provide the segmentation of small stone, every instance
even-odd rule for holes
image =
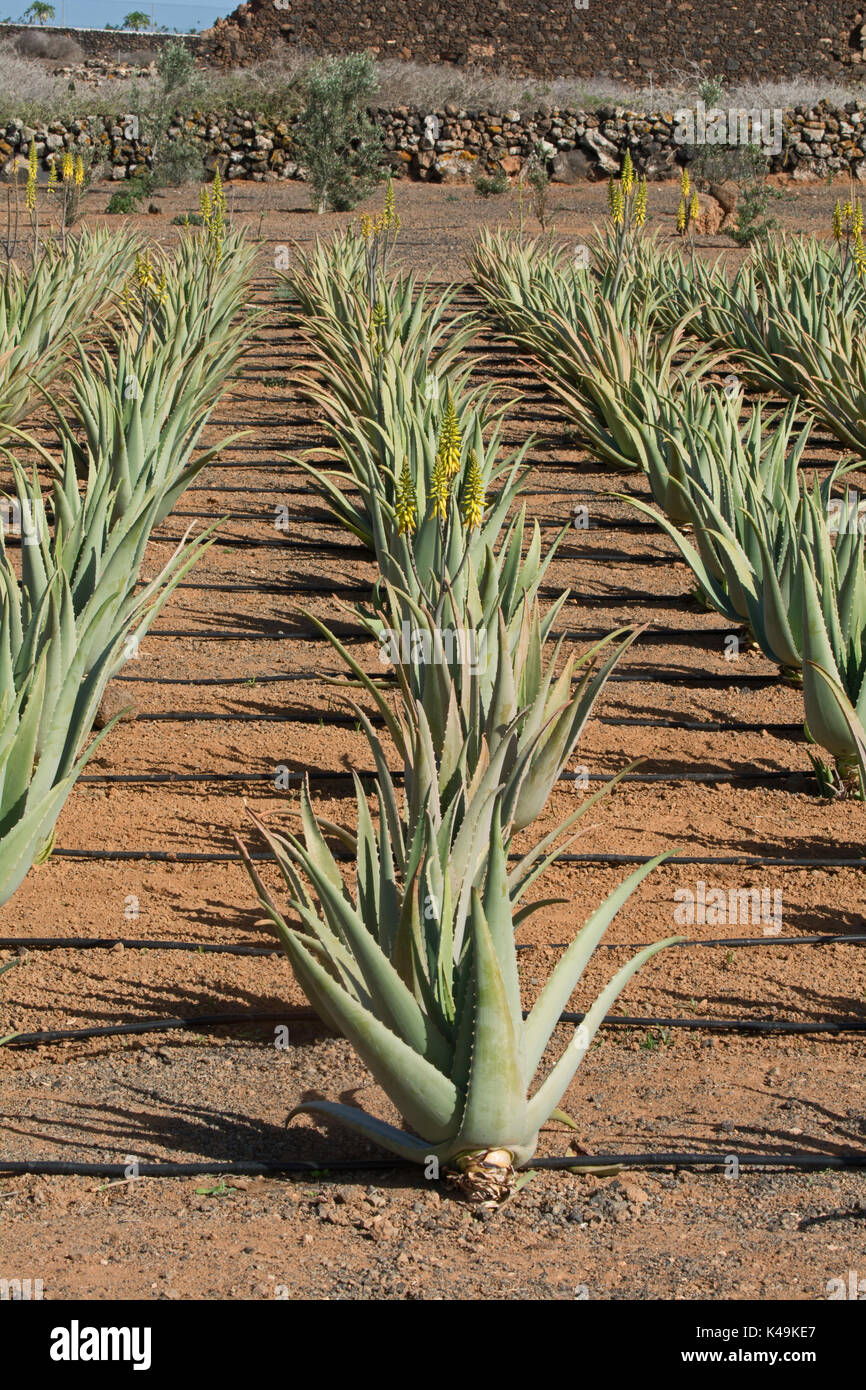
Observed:
[[[109,685],[103,695],[94,720],[94,728],[99,729],[105,728],[115,717],[119,717],[119,722],[130,722],[136,720],[138,713],[138,708],[133,698],[115,686]]]

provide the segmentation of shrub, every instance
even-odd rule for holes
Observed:
[[[130,214],[139,211],[139,205],[145,196],[151,193],[154,187],[154,178],[150,173],[142,172],[126,180],[123,187],[112,194],[106,209],[107,214]]]
[[[382,178],[384,157],[381,134],[367,109],[378,91],[374,64],[366,54],[355,54],[348,57],[314,63],[304,83],[304,101],[296,143],[298,158],[307,171],[318,213],[322,214],[329,207],[335,210],[349,210]]]
[[[481,173],[476,177],[474,185],[476,193],[482,197],[498,196],[507,192],[510,186],[509,179],[501,168],[492,175],[486,175]]]

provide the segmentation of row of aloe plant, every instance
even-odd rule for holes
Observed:
[[[234,323],[246,300],[253,256],[241,239],[226,232],[217,255],[211,238],[186,236],[176,256],[138,256],[131,279],[118,288],[118,319],[103,346],[90,350],[72,333],[77,362],[64,395],[47,394],[57,418],[59,457],[12,424],[6,432],[33,451],[49,484],[7,449],[15,500],[6,510],[18,520],[20,551],[16,567],[5,537],[0,537],[0,905],[9,899],[35,861],[50,853],[55,823],[78,775],[112,725],[87,743],[106,684],[138,650],[140,641],[174,588],[210,542],[210,534],[183,537],[153,579],[139,580],[147,541],[187,485],[217,452],[201,446],[201,434],[253,322]]]
[[[711,264],[681,249],[660,248],[656,236],[638,235],[639,226],[626,238],[613,208],[610,224],[577,254],[537,241],[522,245],[506,234],[483,231],[469,258],[470,270],[489,314],[538,360],[582,441],[604,464],[627,469],[642,466],[634,433],[635,418],[664,416],[663,396],[675,396],[684,382],[695,380],[727,356],[751,386],[795,400],[846,447],[866,455],[866,247],[860,203],[851,196],[833,213],[833,246],[811,238],[769,237],[754,246],[749,260],[729,279],[720,259]],[[617,205],[629,199],[618,190],[634,183],[625,173],[612,183]]]
[[[866,669],[861,658],[866,632],[866,607],[860,603],[864,546],[856,499],[833,495],[851,465],[837,465],[820,486],[807,487],[799,472],[814,417],[862,455],[866,404],[854,379],[866,368],[863,333],[866,294],[861,279],[866,263],[859,207],[839,204],[834,221],[836,247],[781,238],[767,244],[728,282],[720,266],[660,250],[653,239],[632,235],[624,274],[622,263],[623,232],[615,222],[595,238],[594,261],[569,262],[564,251],[537,243],[522,247],[506,235],[483,233],[472,255],[473,276],[490,313],[553,374],[552,388],[595,456],[609,464],[644,471],[661,514],[635,498],[624,499],[661,521],[696,576],[700,598],[733,622],[745,622],[763,652],[804,685],[807,738],[833,754],[835,770],[809,752],[823,793],[864,792],[862,717],[866,714]],[[726,358],[734,361],[746,382],[790,398],[786,412],[769,420],[760,407],[742,424],[742,381],[734,377],[723,391],[706,385],[703,374]],[[838,537],[832,519],[841,513],[856,523]]]
[[[559,671],[561,643],[547,649],[564,595],[543,615],[537,585],[547,565],[536,529],[523,555],[523,518],[506,519],[514,497],[510,467],[484,469],[491,450],[484,419],[452,353],[450,363],[424,361],[426,290],[387,274],[359,245],[377,234],[369,225],[366,233],[318,248],[299,264],[289,297],[304,307],[304,341],[326,345],[317,391],[345,462],[337,500],[330,482],[308,467],[338,518],[365,539],[379,562],[380,576],[362,620],[377,639],[410,623],[418,642],[392,650],[393,680],[374,679],[323,624],[320,628],[349,665],[349,698],[377,768],[370,786],[355,777],[356,822],[352,829],[317,817],[305,788],[300,798],[300,834],[282,834],[257,821],[283,876],[289,909],[280,906],[245,850],[245,864],[306,994],[323,1019],[350,1040],[404,1122],[402,1128],[356,1108],[327,1101],[307,1101],[298,1109],[348,1126],[378,1145],[423,1164],[436,1160],[454,1169],[473,1198],[495,1202],[512,1189],[516,1169],[532,1159],[542,1125],[559,1112],[559,1103],[612,1001],[642,963],[667,943],[648,946],[614,976],[544,1076],[538,1076],[563,1011],[607,925],[657,861],[641,867],[598,908],[563,955],[530,1011],[522,1010],[514,932],[531,914],[555,900],[524,900],[595,796],[540,837],[531,835],[613,666],[636,635],[623,630]],[[456,631],[475,636],[472,661],[447,640]],[[342,412],[359,379],[360,422]],[[433,369],[443,385],[437,409],[425,386]],[[335,840],[354,861],[351,884],[345,880]],[[403,417],[390,412],[395,382],[402,391]],[[348,518],[350,478],[362,499]],[[417,325],[411,334],[390,331],[397,319]],[[391,740],[388,748],[373,725],[375,710]],[[488,496],[489,481],[503,478],[498,495]],[[517,854],[511,848],[519,831],[528,834]],[[391,771],[396,754],[403,777]]]
[[[833,754],[835,771],[810,752],[822,792],[864,794],[858,723],[866,714],[866,666],[862,654],[866,632],[866,572],[864,568],[863,529],[855,494],[836,495],[837,484],[856,464],[838,465],[810,485],[802,469],[812,422],[798,426],[796,402],[780,414],[767,415],[760,404],[743,420],[742,395],[695,387],[688,408],[673,404],[674,428],[662,438],[653,426],[645,429],[647,469],[656,508],[634,495],[619,498],[660,523],[694,574],[700,599],[733,623],[746,625],[760,651],[804,687],[807,738]]]
[[[17,424],[32,407],[40,392],[49,389],[62,375],[78,340],[94,341],[99,331],[117,319],[117,293],[130,273],[138,247],[134,236],[84,230],[63,252],[48,243],[30,271],[23,270],[13,261],[8,261],[0,283],[0,436],[8,426]]]

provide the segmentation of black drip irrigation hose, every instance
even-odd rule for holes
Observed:
[[[344,770],[318,770],[280,774],[285,786],[275,787],[273,768],[267,772],[255,773],[170,773],[86,774],[77,779],[80,784],[138,786],[208,784],[219,785],[268,783],[276,790],[287,790],[289,785],[300,785],[306,779],[315,784],[353,781],[353,772]],[[774,772],[742,772],[719,770],[710,772],[648,773],[629,773],[620,778],[620,784],[713,785],[725,784],[770,786],[813,776],[804,769]],[[612,780],[613,774],[582,774],[582,782],[606,783]],[[375,771],[354,769],[354,773],[362,783],[377,776]],[[562,773],[557,781],[565,784],[574,783],[574,778]],[[402,773],[395,771],[391,774],[396,784],[402,780]],[[318,726],[319,720],[312,715],[305,723]]]
[[[193,722],[255,723],[259,722],[302,723],[316,722],[320,726],[348,727],[357,724],[356,716],[350,713],[342,714],[329,709],[318,714],[312,711],[292,709],[275,712],[223,711],[163,711],[138,713],[136,723],[163,722],[187,723]],[[594,715],[594,723],[612,727],[645,728],[684,732],[710,732],[721,733],[736,732],[761,734],[766,732],[796,740],[804,737],[802,723],[766,723],[743,721],[710,721],[642,718],[638,717]],[[371,713],[367,716],[373,727],[384,727],[384,720],[381,715]]]
[[[266,1023],[302,1022],[323,1028],[327,1027],[312,1009],[288,1009],[275,1013],[251,1013],[235,1012],[171,1018],[146,1018],[120,1024],[98,1025],[74,1029],[59,1029],[14,1033],[4,1045],[10,1048],[30,1048],[64,1042],[79,1042],[93,1039],[179,1031],[195,1031],[236,1024],[255,1026]],[[763,1020],[711,1018],[687,1018],[635,1015],[607,1015],[602,1022],[606,1027],[679,1029],[717,1033],[734,1033],[838,1036],[866,1031],[866,1020],[836,1020],[808,1023],[785,1020]],[[587,1016],[581,1012],[560,1014],[560,1024],[580,1025]]]
[[[334,1173],[418,1171],[418,1164],[395,1157],[390,1158],[291,1160],[276,1162],[248,1160],[235,1161],[205,1160],[189,1163],[136,1161],[132,1173],[130,1163],[80,1162],[65,1160],[0,1160],[0,1173],[9,1176],[77,1176],[133,1182],[142,1178],[225,1177],[270,1177],[306,1175],[322,1178]],[[779,1168],[810,1171],[862,1169],[866,1166],[866,1151],[825,1154],[810,1152],[753,1153],[741,1154],[732,1151],[725,1154],[676,1152],[612,1153],[534,1158],[526,1167],[530,1170],[577,1172],[584,1170],[627,1168],[648,1170],[667,1168],[695,1169],[715,1167],[729,1172],[732,1164],[751,1169]]]
[[[102,949],[111,950],[120,945],[127,949],[140,949],[149,951],[172,950],[200,953],[265,956],[281,955],[283,948],[275,939],[273,945],[258,945],[247,943],[203,943],[192,941],[114,937],[107,938],[23,937],[0,937],[0,949],[37,950],[65,949],[76,950]],[[675,941],[669,949],[681,949],[698,947],[727,948],[851,944],[866,943],[866,934],[840,934],[829,935],[694,938]],[[545,943],[517,943],[516,950],[523,951],[538,949],[567,949],[568,942]],[[648,943],[621,942],[611,943],[601,942],[596,949],[637,951]]]
[[[124,683],[187,687],[235,687],[258,686],[277,683],[312,682],[323,679],[322,671],[273,672],[251,677],[200,677],[192,678],[143,676],[121,673],[112,679]],[[733,682],[730,675],[725,676],[698,672],[694,676],[674,675],[667,677],[637,672],[631,675],[613,673],[608,679],[608,683],[678,686],[685,688],[697,688],[722,686],[729,689],[758,689],[768,686],[778,686],[779,675],[738,674]],[[343,668],[333,673],[335,677],[345,677]]]
[[[673,855],[665,860],[665,865],[696,865],[747,866],[758,868],[810,869],[816,872],[830,869],[845,868],[866,869],[866,858],[775,857],[746,855]],[[139,850],[67,849],[56,847],[50,857],[98,861],[184,863],[195,864],[240,863],[237,853]],[[557,855],[553,862],[561,864],[636,865],[646,864],[654,856],[634,854],[592,853],[585,854],[565,853]],[[253,862],[273,863],[273,856],[267,852],[252,851],[249,856]],[[355,862],[351,855],[336,853],[335,859],[346,862]],[[508,859],[516,862],[521,856],[511,852]]]

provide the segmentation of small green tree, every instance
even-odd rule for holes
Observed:
[[[34,0],[21,18],[28,23],[36,23],[43,25],[55,19],[55,8],[44,0]]]
[[[138,111],[138,129],[134,134],[150,147],[155,186],[176,186],[188,181],[198,181],[204,173],[200,146],[182,136],[169,139],[168,130],[179,107],[190,108],[201,97],[202,85],[195,70],[194,58],[181,40],[172,40],[163,47],[157,60],[158,78],[155,88],[145,96],[134,86],[132,90],[131,108]]]
[[[152,28],[153,23],[150,17],[145,12],[137,11],[133,11],[125,16],[121,23],[121,29],[137,32],[147,31]]]
[[[298,157],[308,176],[317,213],[322,214],[329,207],[335,210],[350,210],[383,176],[384,153],[381,133],[369,113],[369,108],[377,93],[378,81],[372,60],[364,53],[315,63],[307,75],[303,91],[303,104],[295,142]]]

